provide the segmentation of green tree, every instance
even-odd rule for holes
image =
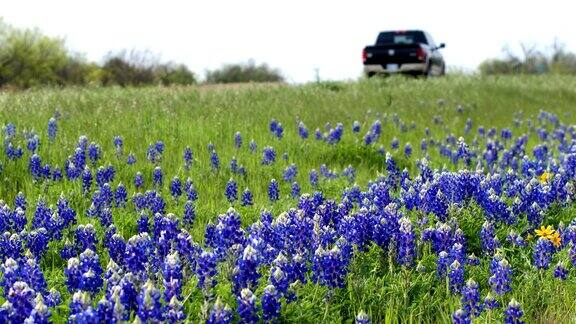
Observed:
[[[207,83],[230,83],[253,82],[283,82],[284,79],[279,70],[270,68],[267,64],[256,65],[252,60],[247,63],[241,64],[231,64],[225,65],[221,68],[213,71],[207,71],[205,81]]]
[[[0,86],[9,85],[21,88],[25,88],[42,84],[58,84],[62,82],[59,72],[67,66],[69,60],[67,51],[64,45],[64,41],[59,38],[51,38],[43,35],[36,29],[28,29],[22,30],[16,29],[0,21]]]

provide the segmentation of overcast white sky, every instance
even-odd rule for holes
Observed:
[[[214,0],[209,1],[181,0],[146,1],[110,0],[89,1],[71,0],[32,1],[28,0],[0,0],[0,14],[6,22],[18,27],[38,27],[47,35],[65,37],[69,49],[86,54],[88,59],[100,62],[107,52],[128,48],[147,49],[161,55],[162,60],[170,60],[187,64],[193,71],[202,76],[205,70],[219,67],[223,64],[253,59],[279,68],[290,82],[313,81],[316,67],[322,79],[354,79],[362,73],[361,51],[364,46],[374,42],[379,31],[416,28],[428,30],[437,42],[445,42],[448,46],[443,50],[448,66],[473,70],[484,58],[499,56],[507,43],[516,51],[520,42],[539,45],[543,49],[549,48],[555,38],[564,43],[570,51],[576,51],[576,6],[572,0],[523,1],[511,0],[456,1],[433,0],[427,1],[337,1],[291,0],[287,1],[257,0],[234,1]]]

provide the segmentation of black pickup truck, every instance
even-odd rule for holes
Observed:
[[[365,47],[362,54],[365,75],[369,77],[379,74],[383,74],[402,73],[415,75],[436,76],[442,76],[445,72],[445,63],[439,49],[446,47],[444,43],[437,45],[428,33],[420,30],[409,30],[405,31],[386,31],[379,34],[375,45]]]

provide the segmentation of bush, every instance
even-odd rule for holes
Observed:
[[[161,84],[165,85],[169,85],[173,84],[178,85],[190,85],[196,83],[196,79],[194,73],[189,70],[186,65],[181,64],[177,65],[170,63],[159,65],[156,69],[156,74],[159,79]]]
[[[69,64],[69,58],[62,39],[56,38],[51,38],[43,35],[36,29],[19,30],[7,25],[0,21],[0,86],[10,85],[21,88],[25,88],[42,84],[58,84],[63,82],[62,77],[62,73]]]
[[[130,86],[157,84],[168,85],[172,84],[187,85],[196,83],[195,75],[184,65],[178,65],[170,62],[166,63],[160,63],[159,59],[149,52],[123,51],[107,56],[102,67],[95,63],[89,62],[81,55],[70,53],[66,48],[63,40],[42,35],[37,29],[30,29],[22,30],[11,27],[0,20],[0,87],[7,86],[18,88],[26,88],[43,85],[77,85],[96,84]]]
[[[106,85],[114,84],[122,86],[136,86],[154,84],[170,85],[172,84],[187,85],[196,83],[194,74],[184,65],[176,65],[172,63],[160,63],[158,58],[149,52],[139,52],[134,50],[129,52],[125,51],[114,54],[109,54],[102,68],[103,72],[102,82]]]
[[[220,69],[212,71],[207,71],[205,81],[207,83],[230,83],[253,82],[283,82],[284,79],[279,70],[270,68],[267,64],[256,65],[252,60],[244,64],[231,64],[225,65]]]
[[[563,45],[555,43],[552,48],[551,54],[547,55],[533,47],[528,47],[522,44],[522,57],[512,53],[509,49],[505,49],[505,57],[500,59],[488,59],[481,63],[479,67],[480,73],[486,75],[509,74],[543,74],[547,73],[564,74],[576,74],[576,55],[566,51]]]

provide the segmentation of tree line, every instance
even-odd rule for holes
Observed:
[[[91,62],[82,55],[68,50],[63,39],[44,35],[37,29],[19,29],[4,23],[0,18],[0,88],[8,87],[21,89],[46,85],[64,86],[73,85],[107,85],[130,86],[157,85],[189,85],[198,83],[198,77],[185,65],[172,62],[163,62],[155,55],[148,51],[126,50],[107,54],[102,63]],[[265,64],[257,65],[252,61],[245,63],[226,65],[219,69],[206,72],[205,83],[258,82],[280,82],[284,80],[280,71],[269,67]]]
[[[504,58],[495,58],[486,60],[480,64],[479,69],[480,73],[484,75],[523,74],[555,74],[576,75],[576,54],[568,51],[563,44],[555,41],[550,50],[546,51],[541,50],[534,46],[529,46],[525,44],[520,44],[521,50],[521,54],[516,54],[508,47],[504,49]]]

